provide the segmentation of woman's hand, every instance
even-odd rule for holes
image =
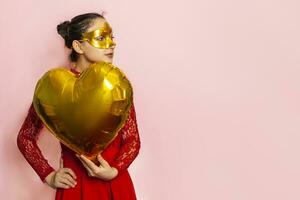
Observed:
[[[56,171],[50,173],[45,179],[46,183],[51,187],[55,189],[58,188],[62,188],[67,189],[71,187],[76,187],[74,186],[78,183],[75,181],[76,177],[75,173],[69,168],[63,168],[63,161],[61,157],[60,162],[60,168]]]
[[[80,155],[76,154],[76,155],[80,160],[86,169],[90,177],[95,177],[106,181],[110,180],[114,178],[118,175],[118,170],[115,168],[110,166],[108,162],[102,157],[100,153],[99,153],[97,157],[97,158],[100,163],[100,165],[98,166],[93,163],[93,162],[83,155]]]

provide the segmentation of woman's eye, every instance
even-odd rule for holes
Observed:
[[[100,36],[95,39],[99,40],[103,40],[105,38],[102,36]]]

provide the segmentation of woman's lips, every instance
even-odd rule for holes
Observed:
[[[104,54],[110,57],[114,56],[113,55],[113,53],[108,53],[110,54]]]

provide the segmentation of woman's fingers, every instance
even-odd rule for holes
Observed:
[[[69,168],[60,168],[55,175],[54,182],[54,183],[56,187],[65,188],[75,187],[76,183],[77,184],[75,179],[76,177],[74,172]]]
[[[68,188],[72,187],[67,184],[63,182],[57,182],[56,185],[57,188],[59,188],[70,189]]]
[[[69,168],[63,168],[63,170],[62,168],[63,172],[70,174],[73,178],[74,179],[76,179],[77,178],[73,170]]]
[[[63,160],[64,159],[60,158],[60,168],[63,168]]]
[[[56,181],[56,185],[60,183],[62,183],[68,185],[69,187],[73,187],[74,183],[73,185],[72,181],[67,178],[66,177],[65,175],[67,174],[58,174],[58,178],[57,176],[55,183]]]
[[[89,167],[84,161],[80,160],[81,162],[84,166],[88,172],[88,173],[90,177],[93,173],[91,169]]]
[[[72,186],[75,186],[77,184],[75,180],[68,174],[66,174],[66,173],[61,176],[66,179],[72,183]]]
[[[75,186],[75,184],[71,183],[73,182],[68,179],[64,177],[61,177],[60,181],[59,182],[66,184],[71,187]]]
[[[99,167],[95,165],[92,161],[85,157],[85,156],[82,155],[79,157],[81,161],[82,160],[92,171],[97,171],[95,170]]]
[[[89,176],[93,177],[96,173],[97,175],[97,171],[99,167],[96,165],[90,160],[84,156],[83,155],[81,156],[77,154],[76,155],[86,169]]]
[[[110,166],[108,162],[104,159],[100,153],[97,155],[98,162],[99,161],[100,162],[100,166],[106,167]]]

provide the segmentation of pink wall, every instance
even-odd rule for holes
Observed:
[[[55,191],[41,182],[22,156],[16,146],[16,137],[31,101],[36,80],[47,70],[66,63],[66,52],[61,38],[56,32],[56,24],[81,13],[106,11],[106,17],[112,26],[115,34],[117,45],[114,64],[124,70],[134,86],[136,110],[142,144],[140,154],[130,167],[130,171],[139,200],[180,200],[184,199],[223,200],[299,200],[300,161],[298,153],[300,149],[300,78],[300,50],[299,1],[291,0],[255,0],[251,1],[225,0],[198,1],[194,0],[108,1],[90,0],[86,1],[74,0],[62,0],[42,1],[33,0],[21,1],[12,0],[1,2],[0,23],[1,64],[0,133],[0,189],[1,199],[22,200],[40,199],[45,200],[54,199]],[[60,155],[59,142],[45,130],[38,142],[44,154],[52,165],[57,169]]]

